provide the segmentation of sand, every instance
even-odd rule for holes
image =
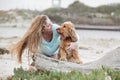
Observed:
[[[120,36],[119,38],[120,32],[108,31],[97,31],[77,30],[78,33],[80,37],[79,49],[79,53],[81,58],[83,62],[83,63],[87,63],[98,60],[99,59],[103,57],[106,53],[111,51],[115,49],[120,46]],[[11,57],[11,55],[9,54],[3,54],[5,55],[0,55],[0,78],[3,78],[4,77],[13,75],[13,71],[15,67],[16,68],[22,66],[23,66],[26,70],[28,66],[27,64],[27,58],[26,57],[23,59],[26,59],[21,65],[17,63],[15,57]],[[22,28],[18,29],[15,31],[14,32],[15,28],[13,29],[11,28],[8,30],[4,28],[1,28],[0,31],[0,47],[3,47],[8,49],[10,46],[11,45],[15,43],[20,40],[20,39],[23,35],[27,29]],[[17,31],[21,30],[20,31],[22,32],[15,32]],[[4,32],[5,29],[8,32]],[[20,35],[16,34],[19,33]]]

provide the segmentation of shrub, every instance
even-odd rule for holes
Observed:
[[[30,72],[24,71],[22,67],[21,68],[15,69],[14,70],[14,74],[12,78],[12,80],[105,80],[106,76],[105,74],[106,72],[108,77],[109,75],[112,79],[113,80],[120,80],[120,73],[119,69],[118,71],[111,69],[103,67],[102,69],[96,69],[89,73],[87,73],[85,74],[78,71],[72,71],[68,73],[62,72],[53,71],[49,71],[41,72],[43,71],[37,72]]]

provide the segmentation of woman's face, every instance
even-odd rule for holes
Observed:
[[[49,18],[46,19],[46,24],[44,28],[45,31],[52,31],[52,28],[53,24]]]

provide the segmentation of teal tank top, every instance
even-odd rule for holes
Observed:
[[[43,37],[42,40],[41,45],[39,47],[40,52],[47,56],[52,56],[58,53],[59,49],[60,41],[60,36],[57,32],[56,29],[60,26],[56,24],[53,24],[52,30],[53,32],[53,36],[51,41],[50,42],[46,41]]]

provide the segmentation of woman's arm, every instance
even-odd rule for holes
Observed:
[[[76,42],[71,42],[70,46],[67,48],[65,49],[72,51],[70,50],[74,50],[78,48],[79,44],[79,36],[76,32],[77,40]]]

